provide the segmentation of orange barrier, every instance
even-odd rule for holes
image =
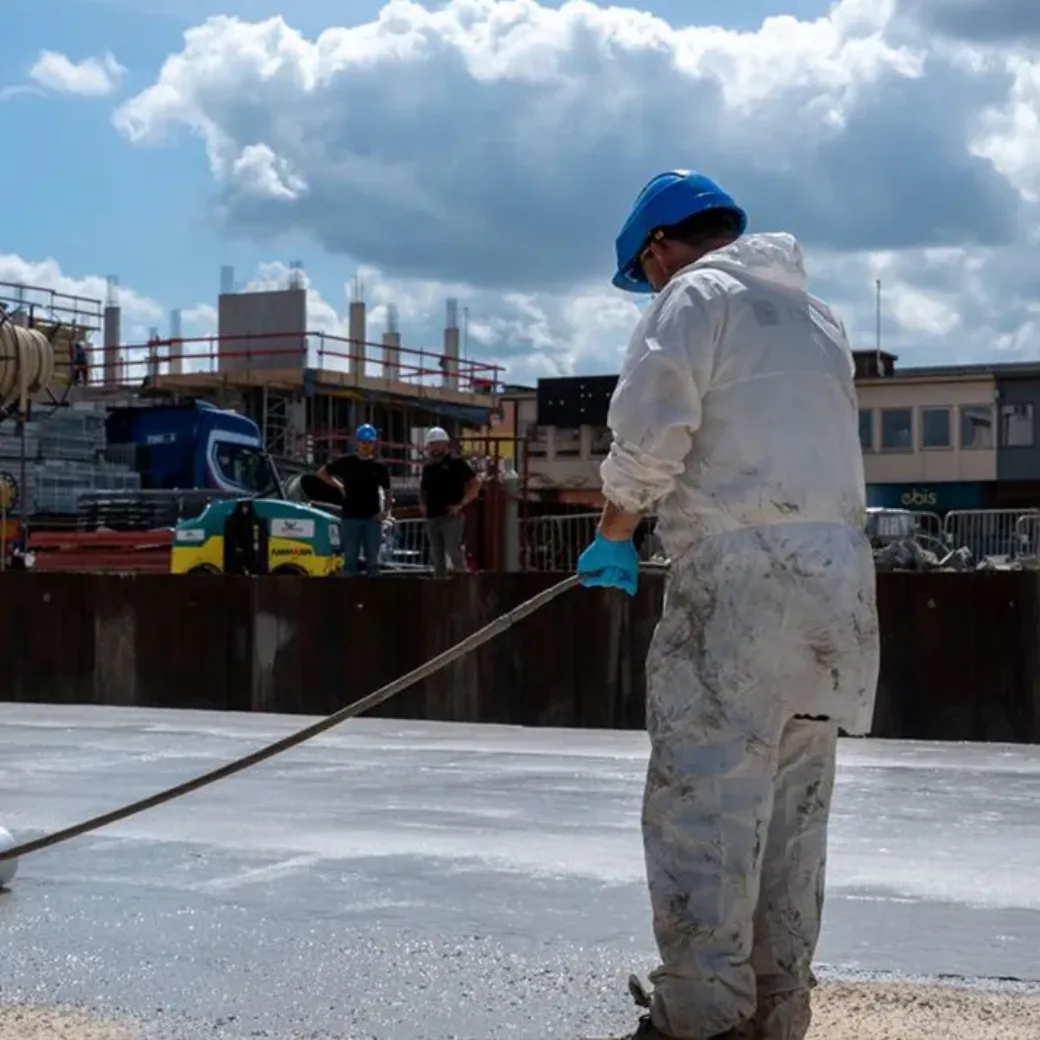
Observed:
[[[41,571],[112,572],[127,573],[170,573],[173,535],[171,530],[159,529],[144,532],[136,531],[127,532],[111,531],[94,532],[44,531],[30,534],[28,547],[34,558],[32,570]]]

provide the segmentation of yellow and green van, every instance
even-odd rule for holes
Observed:
[[[286,575],[331,576],[339,573],[343,563],[340,542],[340,521],[334,514],[309,506],[277,499],[227,499],[213,501],[196,517],[180,521],[174,528],[170,571],[175,574],[201,573],[206,574],[232,573]]]

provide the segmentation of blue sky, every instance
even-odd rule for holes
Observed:
[[[183,306],[195,331],[208,331],[222,264],[233,264],[240,281],[280,279],[289,260],[302,260],[314,292],[313,325],[335,329],[352,275],[362,270],[377,336],[381,302],[397,302],[407,345],[436,345],[447,295],[469,308],[472,352],[508,363],[517,379],[564,371],[611,371],[635,318],[634,303],[608,286],[612,240],[627,202],[649,176],[668,166],[695,166],[719,177],[749,209],[756,228],[792,230],[802,238],[816,289],[841,307],[856,338],[873,341],[873,282],[884,280],[886,341],[908,362],[1040,357],[1040,275],[1033,274],[1040,185],[1040,62],[1038,16],[1015,0],[854,0],[638,1],[628,11],[532,0],[454,0],[445,4],[339,0],[5,0],[0,118],[8,148],[25,158],[0,164],[0,192],[8,203],[0,229],[0,279],[47,281],[60,290],[97,292],[106,273],[120,276],[131,339]]]

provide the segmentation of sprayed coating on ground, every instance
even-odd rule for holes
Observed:
[[[815,992],[814,1021],[808,1040],[1034,1040],[1040,1033],[1040,1001],[1036,998],[988,994],[956,989],[888,984],[857,984],[841,983],[825,985]],[[91,1018],[79,1013],[52,1009],[0,1007],[0,1040],[147,1040],[148,1026],[135,1027]]]
[[[45,1006],[62,1004],[137,1016],[163,1040],[480,1040],[570,1037],[620,1028],[634,1020],[623,985],[628,972],[654,966],[639,836],[640,797],[647,750],[645,734],[512,729],[362,720],[194,796],[27,860],[11,893],[0,897],[3,1000]],[[880,974],[981,976],[1030,975],[1040,941],[1040,896],[1033,866],[1040,856],[1040,748],[852,742],[842,744],[821,961],[825,979],[869,981]],[[307,719],[142,710],[0,705],[0,824],[27,838],[185,779],[303,725]],[[822,992],[819,1013],[828,1014],[829,992]],[[946,1023],[938,1036],[960,1040]]]
[[[62,1009],[0,1006],[0,1040],[138,1040],[141,1034],[136,1028],[106,1021],[79,1012]]]
[[[814,1003],[814,1022],[808,1040],[1033,1040],[1040,1035],[1040,999],[1026,997],[986,994],[962,990],[887,984],[838,984],[818,989]]]

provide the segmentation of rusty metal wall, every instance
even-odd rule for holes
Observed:
[[[262,579],[7,572],[0,575],[0,697],[6,700],[205,708],[326,714],[405,673],[559,579],[551,574],[477,574],[440,582],[409,576],[370,580]],[[883,574],[878,577],[883,654],[874,736],[1040,742],[1040,611],[1035,574],[1025,573]],[[643,725],[643,658],[660,608],[662,578],[646,574],[637,600],[601,591],[574,590],[506,634],[376,712],[394,717],[536,725],[631,728]]]
[[[924,739],[996,741],[1040,743],[1040,616],[1037,572],[925,573],[891,573],[879,575],[879,609],[882,632],[882,667],[872,735]]]

